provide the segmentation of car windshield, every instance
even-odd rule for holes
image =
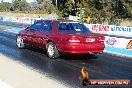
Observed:
[[[59,32],[63,32],[66,33],[64,32],[69,33],[91,33],[91,32],[84,24],[76,22],[68,22],[70,23],[66,22],[65,23],[63,22],[59,24]]]

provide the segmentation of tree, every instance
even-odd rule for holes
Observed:
[[[37,11],[41,10],[41,12],[45,12],[50,14],[51,13],[55,11],[55,9],[52,3],[52,1],[48,0],[36,0],[37,2],[36,9]]]
[[[46,0],[35,0],[40,4]]]
[[[132,0],[57,0],[58,2],[57,6],[57,10],[63,14],[63,16],[71,14],[74,12],[76,13],[79,12],[78,7],[79,9],[82,4],[82,9],[83,7],[85,12],[84,13],[85,16],[96,17],[109,17],[107,18],[116,17],[128,17],[132,16]],[[56,0],[52,0],[53,5],[56,6]],[[75,10],[70,10],[73,9]]]
[[[73,14],[72,13],[74,6],[72,1],[70,0],[57,0],[57,7],[56,4],[56,0],[52,0],[52,4],[56,7],[59,12],[58,11],[59,16],[61,14],[62,17],[69,16],[69,14]]]
[[[1,2],[0,5],[0,10],[3,11],[9,11],[9,9],[11,5],[9,2]]]
[[[22,11],[27,10],[28,4],[25,0],[15,0],[13,3],[12,8],[13,6],[14,10],[18,10]]]

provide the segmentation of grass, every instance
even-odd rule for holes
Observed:
[[[132,27],[132,20],[124,20],[119,24],[122,26],[128,26]]]

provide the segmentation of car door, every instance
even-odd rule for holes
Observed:
[[[34,24],[29,27],[27,31],[27,43],[35,46],[38,46],[38,42],[36,41],[38,41],[38,37],[37,36],[41,30],[41,22],[38,22]]]
[[[37,22],[33,27],[34,33],[32,39],[33,37],[32,41],[34,46],[36,47],[40,47],[40,42],[39,41],[41,40],[39,36],[41,36],[42,28],[42,22]]]
[[[23,35],[24,41],[27,45],[28,44],[32,44],[32,38],[34,34],[34,30],[32,28],[28,27],[27,29],[26,27],[24,34],[23,33],[24,37]]]
[[[49,37],[50,32],[51,34],[52,28],[52,22],[50,21],[43,21],[41,27],[41,32],[37,35],[38,39],[38,43],[40,48],[44,48],[45,50],[47,42],[47,41]]]

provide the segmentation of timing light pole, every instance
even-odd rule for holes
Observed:
[[[82,24],[83,20],[83,15],[82,8],[82,4],[81,2],[80,9],[80,21]]]
[[[56,1],[56,8],[57,6],[57,0]]]

